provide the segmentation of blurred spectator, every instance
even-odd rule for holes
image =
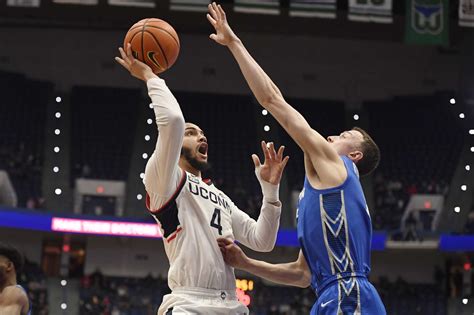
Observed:
[[[26,205],[25,205],[27,209],[44,209],[45,205],[45,198],[41,197],[29,197],[26,202]]]
[[[462,293],[463,281],[463,275],[460,266],[452,266],[450,270],[449,276],[450,296],[451,297],[455,298],[456,297],[461,297]]]
[[[467,221],[464,229],[464,233],[470,234],[474,234],[474,204],[469,214],[468,215]]]
[[[90,282],[92,287],[100,290],[101,289],[105,286],[104,277],[102,273],[99,269],[96,269],[96,271],[90,275]]]
[[[89,178],[91,175],[91,169],[90,167],[87,163],[83,165],[81,171],[81,177],[85,178]]]
[[[408,241],[421,241],[423,240],[419,232],[421,223],[419,219],[419,211],[411,211],[405,221],[403,235],[403,240]]]

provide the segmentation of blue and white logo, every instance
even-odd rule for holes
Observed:
[[[417,33],[420,34],[438,35],[442,33],[444,28],[444,11],[445,9],[442,1],[438,0],[414,0],[411,2],[412,6],[412,11],[411,22],[413,30]]]

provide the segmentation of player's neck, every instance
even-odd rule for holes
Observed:
[[[14,276],[8,277],[1,283],[0,284],[0,292],[4,292],[2,291],[7,287],[17,285],[16,275],[12,275]]]
[[[187,169],[186,170],[186,171],[196,176],[197,177],[201,178],[201,173],[200,171],[193,168],[189,168]]]
[[[190,163],[184,159],[180,159],[179,164],[180,167],[187,172],[188,172],[198,177],[201,177],[201,171],[193,167],[192,167]]]

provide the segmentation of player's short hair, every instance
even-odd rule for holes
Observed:
[[[359,171],[360,176],[364,176],[369,174],[376,169],[379,164],[380,160],[380,152],[379,148],[373,139],[369,135],[366,131],[359,127],[354,127],[351,129],[360,132],[363,136],[363,140],[360,148],[363,154],[363,157],[356,164]]]
[[[3,256],[10,260],[13,264],[15,268],[16,273],[20,273],[23,268],[24,264],[24,258],[23,256],[17,249],[10,245],[5,243],[0,242],[0,256]]]

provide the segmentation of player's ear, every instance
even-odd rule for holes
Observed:
[[[356,163],[363,158],[363,152],[357,150],[349,153],[348,157],[355,163]]]
[[[14,265],[12,261],[8,260],[7,261],[6,266],[6,270],[8,271],[12,271],[14,269]]]

